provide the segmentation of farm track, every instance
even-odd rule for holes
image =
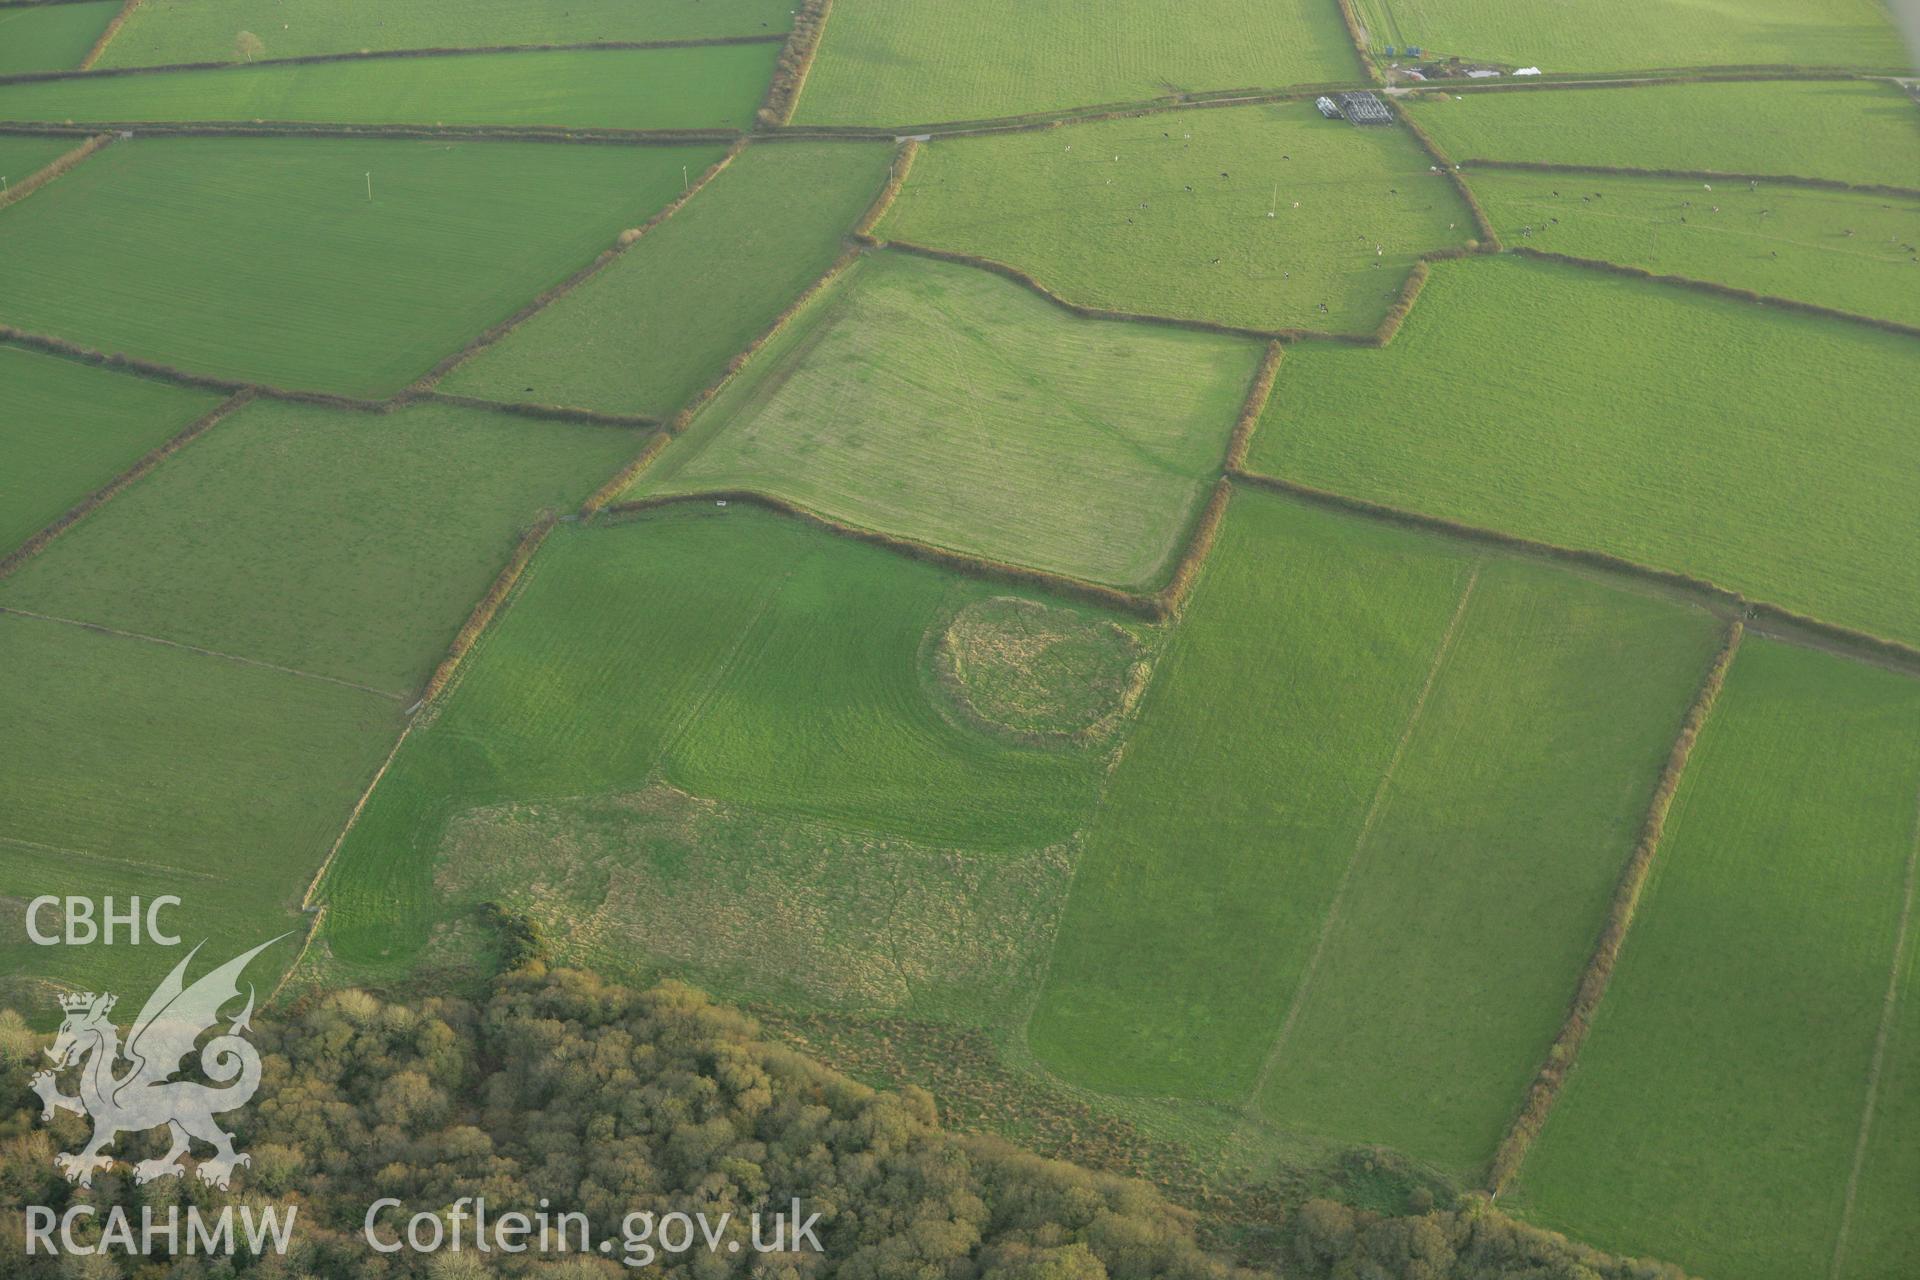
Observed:
[[[1920,793],[1916,793],[1914,837],[1905,872],[1903,896],[1887,987],[1869,1070],[1860,1126],[1846,1185],[1830,1273],[1831,1280],[1841,1280],[1859,1183],[1869,1148],[1887,1051],[1902,998],[1901,982],[1908,952],[1911,921],[1916,891],[1916,875],[1920,870]]]
[[[1421,722],[1432,693],[1452,651],[1479,580],[1483,561],[1475,561],[1452,615],[1437,644],[1426,677],[1373,794],[1351,852],[1323,918],[1321,928],[1278,1031],[1245,1104],[1250,1114],[1259,1115],[1259,1099],[1279,1064],[1312,991],[1314,979],[1341,916],[1342,907],[1355,872],[1363,856],[1405,753]]]
[[[240,655],[209,649],[183,642],[148,634],[124,630],[93,622],[40,613],[8,606],[0,606],[0,614],[69,626],[92,632],[161,646],[195,654],[367,693],[396,703],[403,702],[405,695],[339,678],[306,671]]]

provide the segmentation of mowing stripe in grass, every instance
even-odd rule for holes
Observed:
[[[1886,992],[1868,1077],[1859,1133],[1847,1182],[1830,1274],[1832,1280],[1838,1280],[1842,1275],[1859,1185],[1869,1147],[1886,1056],[1900,1004],[1902,975],[1908,954],[1917,872],[1920,868],[1920,793],[1916,793],[1915,827],[1913,845],[1906,867],[1902,905]]]
[[[1450,654],[1480,576],[1481,562],[1474,562],[1456,606],[1438,642],[1424,682],[1410,710],[1405,725],[1375,789],[1348,858],[1328,906],[1321,927],[1279,1029],[1244,1105],[1252,1112],[1282,1056],[1307,999],[1327,945],[1340,917],[1342,904],[1404,754],[1417,729],[1426,705]]]

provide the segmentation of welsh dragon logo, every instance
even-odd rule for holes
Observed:
[[[65,1018],[47,1055],[57,1064],[55,1070],[38,1072],[29,1083],[43,1101],[42,1120],[50,1120],[58,1108],[91,1117],[96,1127],[81,1152],[57,1154],[54,1162],[70,1182],[89,1187],[95,1173],[115,1163],[107,1151],[121,1134],[168,1127],[172,1147],[163,1156],[134,1164],[136,1183],[185,1174],[181,1161],[195,1139],[214,1148],[214,1156],[198,1163],[200,1180],[226,1190],[234,1168],[250,1164],[250,1156],[237,1152],[214,1116],[243,1106],[258,1089],[262,1068],[257,1050],[244,1038],[255,1003],[250,986],[246,1004],[225,1031],[200,1048],[200,1069],[215,1085],[171,1080],[204,1032],[220,1021],[220,1008],[240,995],[237,982],[247,963],[278,938],[251,949],[187,986],[183,975],[200,948],[196,946],[155,989],[128,1032],[124,1046],[109,1015],[118,998],[111,994],[66,995],[60,999]],[[78,1096],[61,1094],[55,1073],[79,1066]]]

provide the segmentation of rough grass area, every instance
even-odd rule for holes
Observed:
[[[1742,0],[1737,4],[1701,4],[1691,0],[1626,0],[1541,5],[1502,0],[1353,0],[1373,50],[1419,45],[1427,55],[1456,55],[1514,66],[1536,65],[1549,73],[1730,66],[1844,66],[1902,70],[1909,64],[1905,48],[1886,8],[1875,0]]]
[[[1169,93],[1350,80],[1359,76],[1358,63],[1335,6],[1304,0],[1201,0],[1174,8],[1148,0],[1123,0],[1103,5],[1032,4],[1022,0],[989,0],[962,6],[931,0],[837,0],[798,110],[798,123],[890,125],[985,118],[1158,97]]]
[[[1920,201],[1772,184],[1721,183],[1706,191],[1697,180],[1538,173],[1489,169],[1472,172],[1470,182],[1504,242],[1703,280],[1920,326]]]
[[[93,3],[49,4],[0,8],[0,75],[28,72],[72,69],[79,64],[109,20],[121,7],[120,0],[97,0]]]
[[[446,390],[512,402],[558,403],[604,411],[669,417],[723,371],[807,285],[824,273],[841,251],[843,238],[884,182],[892,150],[882,143],[788,143],[753,146],[739,156],[688,204],[654,229],[605,271],[451,374],[443,384]]]
[[[389,973],[413,959],[434,923],[450,912],[434,889],[434,869],[454,819],[481,808],[637,792],[654,779],[729,807],[716,827],[740,843],[703,853],[687,874],[788,841],[802,848],[828,827],[838,834],[816,851],[823,874],[850,875],[849,850],[865,846],[918,858],[908,844],[1030,864],[1033,852],[1061,845],[1087,820],[1106,761],[1097,753],[1019,747],[954,723],[936,702],[921,658],[928,631],[970,600],[996,592],[984,584],[750,508],[667,507],[614,525],[558,527],[526,573],[516,602],[483,638],[429,722],[411,735],[344,848],[326,886],[332,954],[360,970]],[[777,984],[787,975],[770,960],[758,981]],[[692,883],[676,877],[677,894],[695,894]]]
[[[1920,443],[1908,424],[1920,350],[1912,338],[1567,266],[1496,257],[1440,265],[1395,341],[1383,351],[1300,345],[1288,353],[1251,452],[1251,467],[1325,489],[1691,574],[1828,621],[1911,643],[1920,639],[1920,507],[1910,499]]]
[[[569,509],[627,460],[638,446],[631,432],[517,418],[439,404],[420,404],[385,416],[258,401],[227,419],[83,521],[0,586],[0,603],[178,641],[374,687],[410,700],[507,559],[520,532],[546,509]]]
[[[0,967],[31,996],[47,983],[128,993],[148,991],[180,954],[150,945],[35,946],[25,937],[24,903],[41,894],[103,896],[177,894],[183,903],[163,918],[190,944],[207,937],[212,954],[234,954],[283,930],[305,930],[297,908],[303,889],[398,730],[398,708],[386,698],[155,644],[35,619],[0,614],[0,723],[6,724],[7,766],[0,770]],[[264,989],[272,982],[268,961],[284,965],[292,954],[288,944],[248,975]],[[58,1016],[35,995],[30,1012]]]
[[[1365,838],[1355,846],[1353,872],[1309,987],[1297,996],[1297,1023],[1276,1051],[1259,1102],[1266,1115],[1292,1128],[1345,1140],[1383,1143],[1470,1179],[1486,1165],[1564,1016],[1695,690],[1722,637],[1712,616],[1533,563],[1494,560],[1484,567]]]
[[[1003,595],[977,601],[958,612],[936,639],[931,653],[934,676],[965,720],[1030,742],[1082,742],[1100,738],[1114,727],[1142,690],[1150,670],[1141,638],[1118,622],[1089,616],[1086,611]]]
[[[1073,302],[1112,310],[1199,319],[1249,328],[1368,332],[1378,327],[1420,254],[1468,241],[1474,225],[1454,189],[1405,129],[1362,129],[1322,118],[1309,102],[1131,118],[1045,131],[936,142],[920,148],[908,181],[878,234],[1010,263]]]
[[[731,995],[775,1000],[789,1009],[824,1008],[997,1022],[1025,998],[1037,976],[1072,869],[1071,849],[1057,847],[1026,854],[979,854],[860,833],[697,798],[661,783],[637,791],[587,799],[493,806],[461,814],[447,828],[437,886],[456,907],[497,900],[538,920],[567,959],[609,974],[636,977],[668,971]]]
[[[528,44],[658,40],[776,34],[790,29],[791,0],[644,0],[418,0],[372,8],[338,4],[337,0],[144,0],[108,47],[99,64],[104,67],[245,59],[236,37],[249,31],[261,41],[255,57],[278,58],[357,51]]]
[[[1260,353],[1256,344],[1201,334],[1078,319],[1015,284],[980,270],[892,254],[869,255],[758,356],[636,486],[651,494],[751,487],[773,493],[839,519],[963,551],[1127,587],[1158,586],[1183,546],[1193,512],[1220,465],[1225,443]]]
[[[0,556],[10,551],[218,403],[218,396],[110,373],[20,349],[0,346],[0,449],[7,459],[0,471]]]
[[[1166,652],[1092,829],[1028,1039],[1043,1062],[1073,1082],[1112,1092],[1245,1102],[1269,1072],[1257,1102],[1276,1121],[1310,1135],[1390,1143],[1459,1172],[1487,1155],[1559,1021],[1659,768],[1715,637],[1707,620],[1557,571],[1497,560],[1483,565],[1461,546],[1245,491],[1236,497],[1204,578]],[[1296,999],[1303,1005],[1286,1042],[1275,1044]]]
[[[1651,881],[1579,1064],[1520,1175],[1519,1194],[1537,1218],[1608,1248],[1658,1254],[1697,1274],[1788,1279],[1829,1273],[1888,980],[1920,785],[1920,683],[1813,652],[1751,639],[1744,645],[1688,766]],[[1861,1274],[1895,1275],[1910,1254],[1859,1255]]]
[[[620,230],[644,220],[680,190],[683,164],[702,168],[720,155],[720,148],[642,148],[322,139],[260,140],[179,138],[116,143],[0,216],[0,322],[208,374],[368,397],[390,394],[613,244]]]
[[[1786,175],[1913,188],[1920,181],[1920,114],[1900,90],[1884,83],[1865,81],[1798,82],[1767,81],[1450,95],[1432,92],[1403,101],[1454,161],[1482,159],[1629,168]]]
[[[0,85],[0,119],[20,121],[224,121],[436,125],[511,125],[652,129],[745,128],[765,91],[778,45],[755,44],[723,47],[519,53],[390,59],[174,72]]]

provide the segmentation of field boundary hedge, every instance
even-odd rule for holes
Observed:
[[[186,72],[215,72],[234,69],[310,65],[340,62],[549,52],[638,51],[780,43],[787,39],[784,34],[684,38],[654,41],[615,41],[513,44],[484,46],[430,47],[390,50],[365,49],[249,60],[217,60],[104,68],[94,67],[23,72],[0,75],[0,85],[56,80],[103,78]],[[79,2],[75,0],[52,0],[56,3]]]
[[[78,65],[77,70],[86,71],[90,69],[135,10],[142,4],[143,0],[125,0],[122,6],[106,24]]]
[[[1369,49],[1365,29],[1358,17],[1351,0],[1337,0],[1337,6],[1347,34],[1356,54],[1361,67],[1367,76],[1376,83],[1384,83],[1384,79]]]
[[[242,389],[148,452],[104,485],[91,492],[0,560],[0,579],[5,578],[42,551],[72,526],[150,472],[168,457],[186,446],[231,414],[242,408],[255,398],[252,392]]]
[[[905,183],[917,156],[920,144],[916,138],[905,138],[898,143],[890,168],[888,177],[873,200],[855,224],[850,233],[854,239],[869,245],[879,243],[873,236],[874,230],[890,211]]]
[[[1421,148],[1427,153],[1441,173],[1445,174],[1468,209],[1475,225],[1477,243],[1475,249],[1496,253],[1503,246],[1488,214],[1461,174],[1461,166],[1451,160],[1448,154],[1410,112],[1402,108],[1397,115]]]
[[[1881,184],[1858,184],[1837,180],[1793,175],[1738,173],[1721,171],[1630,167],[1471,158],[1459,162],[1463,168],[1620,177],[1635,177],[1728,182],[1768,183],[1855,194],[1889,196],[1920,201],[1920,189]]]
[[[1244,465],[1252,437],[1269,401],[1285,353],[1285,344],[1277,340],[1270,342],[1257,368],[1239,416],[1229,436],[1223,463],[1223,470],[1230,473]]]
[[[440,125],[398,122],[371,124],[255,120],[207,121],[90,121],[82,123],[24,120],[0,120],[0,134],[28,135],[81,136],[97,132],[136,133],[159,137],[282,137],[529,142],[547,144],[662,146],[733,143],[749,135],[740,130],[730,128],[635,130],[556,126]]]
[[[459,666],[492,620],[531,560],[558,521],[555,513],[549,511],[521,536],[507,562],[457,633],[447,653],[436,667],[423,689],[416,707],[431,703],[445,690]]]
[[[586,499],[578,513],[580,518],[589,519],[601,511],[650,467],[674,437],[669,431],[661,430],[651,436],[636,456]]]
[[[648,430],[660,426],[659,419],[645,415],[624,415],[532,402],[506,402],[429,390],[423,392],[398,396],[389,403],[397,407],[416,402],[435,402],[544,420],[551,420],[629,430]]]
[[[1657,274],[1646,269],[1605,260],[1585,258],[1522,246],[1512,246],[1511,252],[1534,259],[1554,262],[1668,286],[1685,288],[1743,302],[1859,324],[1908,337],[1920,337],[1920,326],[1913,325],[1781,296],[1761,293],[1717,282],[1671,274]]]
[[[95,152],[110,144],[115,136],[106,132],[90,136],[78,146],[63,153],[50,162],[0,193],[0,210],[18,202],[70,170]]]
[[[738,138],[724,154],[674,198],[638,226],[621,232],[613,244],[571,275],[544,290],[505,319],[484,330],[458,350],[443,358],[407,388],[407,392],[424,393],[433,389],[449,372],[475,355],[499,342],[514,330],[613,264],[621,255],[692,200],[747,147],[747,138]]]
[[[1490,1163],[1486,1189],[1496,1198],[1509,1184],[1547,1120],[1592,1025],[1593,1018],[1606,993],[1662,840],[1665,823],[1692,749],[1715,704],[1743,636],[1743,623],[1736,618],[1729,624],[1725,641],[1710,663],[1659,776],[1635,846],[1625,864],[1597,942],[1584,969],[1560,1031],[1542,1063],[1520,1109]]]
[[[1228,474],[1235,481],[1327,507],[1425,532],[1432,532],[1520,553],[1612,572],[1705,598],[1723,615],[1740,619],[1749,627],[1769,625],[1787,637],[1859,660],[1871,661],[1920,676],[1920,648],[1843,625],[1828,622],[1770,602],[1753,599],[1705,578],[1636,562],[1607,552],[1547,542],[1329,491],[1276,476],[1235,468]]]
[[[1169,616],[1160,596],[1135,593],[1044,570],[1015,565],[852,524],[775,495],[748,489],[714,489],[691,493],[653,495],[604,506],[599,510],[600,517],[618,519],[672,506],[735,503],[758,507],[819,529],[921,561],[932,563],[976,578],[1019,586],[1037,587],[1073,599],[1158,622]]]
[[[794,14],[793,28],[784,41],[785,46],[778,56],[765,99],[755,119],[764,126],[781,126],[790,122],[811,72],[830,14],[832,0],[805,0]]]

